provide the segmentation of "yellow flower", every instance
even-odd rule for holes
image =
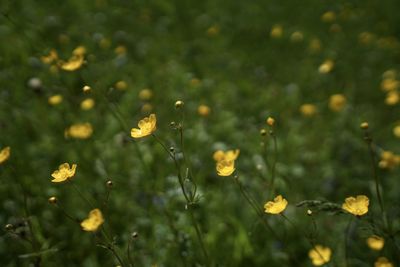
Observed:
[[[375,262],[374,267],[394,267],[394,266],[387,258],[383,257],[379,257],[377,261]]]
[[[95,102],[92,98],[88,98],[84,100],[80,103],[81,109],[85,110],[89,110],[93,108],[95,104]]]
[[[240,151],[241,150],[238,149],[234,150],[229,150],[225,152],[221,150],[214,152],[213,157],[216,162],[219,162],[224,160],[229,161],[235,161],[239,155]]]
[[[331,95],[329,101],[329,108],[333,111],[338,112],[342,110],[345,106],[347,101],[345,96],[341,94],[333,94],[335,95]]]
[[[197,111],[200,116],[206,117],[210,114],[211,110],[209,106],[205,105],[199,105]]]
[[[319,52],[320,51],[322,46],[321,41],[317,38],[312,38],[310,42],[308,48],[310,52],[315,53]]]
[[[150,100],[152,98],[153,94],[151,90],[147,88],[143,89],[139,92],[139,99],[144,100]]]
[[[60,64],[61,69],[65,70],[66,71],[74,71],[80,68],[84,62],[84,56],[81,54],[76,54],[78,55],[74,55],[66,62],[61,61],[59,64]]]
[[[57,60],[58,59],[58,55],[56,51],[57,50],[52,49],[47,56],[43,56],[41,57],[41,61],[46,64],[51,64],[52,62]]]
[[[0,164],[1,164],[7,160],[8,160],[8,159],[10,155],[11,150],[9,146],[8,146],[4,148],[0,151]]]
[[[70,137],[78,139],[85,139],[89,138],[92,134],[93,133],[93,129],[90,123],[80,123],[72,125],[70,127],[66,129],[65,134],[66,138]]]
[[[302,32],[300,31],[296,31],[292,33],[290,37],[290,40],[293,42],[299,42],[303,41],[304,37]]]
[[[275,123],[275,119],[271,117],[268,117],[266,121],[267,124],[272,127],[272,125],[273,127]]]
[[[48,103],[51,105],[57,105],[61,103],[63,99],[62,95],[58,94],[56,95],[54,95],[48,98]]]
[[[125,55],[127,52],[127,50],[125,46],[121,45],[120,45],[116,47],[114,51],[117,55]]]
[[[393,130],[393,134],[398,138],[400,138],[400,125],[398,125],[394,127]]]
[[[81,226],[84,231],[88,231],[92,232],[97,231],[98,227],[104,223],[104,220],[101,211],[98,209],[94,209],[89,212],[88,218],[87,218],[81,222]]]
[[[84,93],[87,93],[91,91],[91,87],[87,85],[85,85],[82,89]]]
[[[321,20],[324,22],[329,23],[335,21],[336,17],[336,14],[332,11],[328,11],[326,12],[321,16]]]
[[[308,255],[311,260],[313,265],[315,266],[319,266],[324,265],[324,264],[329,262],[331,257],[331,249],[328,247],[324,247],[320,245],[316,245],[313,249],[310,250]]]
[[[334,66],[334,62],[332,60],[328,59],[329,60],[326,60],[320,65],[318,71],[320,72],[318,73],[325,74],[331,72]]]
[[[316,114],[317,110],[317,107],[315,105],[311,104],[304,104],[300,106],[300,112],[301,112],[303,116],[308,117],[310,117]]]
[[[375,235],[371,236],[372,237],[367,238],[367,244],[372,250],[376,250],[378,251],[382,249],[383,247],[385,242],[383,238]]]
[[[283,33],[283,28],[282,26],[277,24],[278,25],[274,25],[271,30],[270,35],[272,38],[277,39],[282,37]]]
[[[350,197],[346,198],[344,204],[343,202],[342,209],[343,209],[352,214],[356,216],[360,216],[364,215],[368,212],[369,200],[367,196],[363,195],[359,195],[355,197]]]
[[[216,166],[217,174],[220,176],[229,176],[235,171],[234,160],[220,160],[222,161],[218,161]]]
[[[390,91],[392,92],[388,92],[388,93],[385,100],[385,104],[388,105],[396,105],[400,100],[400,96],[398,92],[396,91]]]
[[[288,201],[281,196],[283,195],[279,195],[275,197],[273,201],[269,201],[265,203],[264,208],[266,213],[273,214],[279,214],[285,210],[288,204]]]
[[[137,128],[132,128],[131,131],[131,136],[134,138],[139,138],[147,136],[153,133],[156,129],[156,116],[155,114],[151,114],[149,117],[145,117],[145,118],[139,121],[138,125],[139,129]]]
[[[86,48],[83,46],[79,46],[75,48],[72,53],[75,56],[82,56],[86,54]]]
[[[122,80],[117,82],[116,81],[115,87],[116,89],[121,90],[126,90],[128,86],[127,82],[126,82]]]
[[[147,103],[145,103],[141,108],[141,112],[145,114],[149,114],[153,109],[153,106],[151,104]]]
[[[387,92],[397,90],[399,88],[400,84],[396,79],[392,78],[385,78],[381,83],[381,88],[382,90]]]
[[[72,164],[71,169],[70,166],[68,163],[64,163],[59,166],[58,170],[55,170],[51,175],[54,179],[50,181],[53,182],[57,183],[59,182],[63,182],[71,178],[75,175],[77,165],[76,164]]]

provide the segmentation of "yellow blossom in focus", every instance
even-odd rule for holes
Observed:
[[[277,39],[282,37],[283,33],[283,28],[282,26],[277,24],[278,25],[274,25],[271,30],[270,35],[272,38]]]
[[[374,263],[374,267],[394,267],[394,266],[387,258],[383,257],[379,257],[377,261]]]
[[[131,136],[134,138],[139,138],[147,136],[153,133],[156,129],[156,116],[155,114],[151,114],[149,117],[145,117],[145,118],[139,121],[138,125],[139,129],[137,128],[132,128],[131,131]]]
[[[327,74],[327,73],[331,72],[334,66],[334,64],[333,60],[327,59],[329,60],[326,60],[320,65],[318,69],[319,73],[323,74]]]
[[[206,117],[210,114],[211,110],[209,106],[205,105],[199,105],[197,111],[200,116]]]
[[[128,86],[128,85],[125,81],[121,80],[121,81],[116,82],[115,87],[116,89],[121,90],[126,90]]]
[[[153,94],[152,90],[151,90],[147,88],[143,89],[139,92],[139,99],[142,100],[150,100],[152,98]]]
[[[393,128],[393,133],[395,137],[400,138],[400,125],[398,125]]]
[[[329,262],[331,257],[331,249],[328,247],[324,247],[320,245],[316,245],[313,249],[310,250],[308,254],[310,259],[311,259],[313,265],[315,266],[319,266],[324,265],[324,264]]]
[[[79,46],[75,48],[72,53],[75,56],[84,56],[86,53],[86,48],[83,46]]]
[[[0,151],[0,164],[1,164],[7,160],[9,159],[11,150],[9,146],[6,147],[1,150]]]
[[[224,161],[222,160],[231,161],[235,161],[238,157],[240,153],[240,150],[238,149],[234,150],[229,150],[225,152],[221,150],[217,150],[213,155],[213,159],[217,162]]]
[[[345,106],[347,101],[345,96],[341,94],[333,94],[335,95],[331,95],[329,101],[329,108],[333,111],[338,112],[342,110]]]
[[[84,61],[84,56],[79,54],[80,55],[74,55],[66,62],[61,61],[59,64],[61,69],[65,70],[66,71],[74,71],[78,69],[83,65]]]
[[[80,105],[81,109],[84,110],[89,110],[93,108],[95,104],[95,103],[94,99],[90,98],[86,98],[88,99],[83,100]]]
[[[41,61],[46,64],[50,64],[57,60],[58,59],[58,55],[56,51],[57,50],[52,49],[47,56],[43,56],[41,57]]]
[[[388,105],[397,105],[395,104],[399,103],[400,97],[399,93],[396,91],[390,91],[392,92],[388,92],[388,93],[385,100],[385,104]]]
[[[66,129],[65,134],[66,137],[70,137],[78,139],[85,139],[89,138],[92,134],[93,133],[93,129],[90,123],[80,123],[72,125],[70,127]]]
[[[377,251],[381,250],[384,246],[385,241],[384,240],[383,238],[375,235],[371,236],[372,237],[367,238],[367,245],[373,250],[377,250]]]
[[[102,214],[100,210],[96,208],[96,209],[91,210],[89,213],[88,218],[87,218],[81,222],[81,226],[84,231],[94,232],[95,231],[104,223],[104,220]]]
[[[51,175],[54,179],[50,181],[55,183],[62,182],[63,182],[71,178],[75,175],[77,165],[76,164],[72,164],[71,169],[70,166],[68,163],[64,163],[59,166],[58,170],[55,170]]]
[[[364,215],[368,212],[369,200],[367,196],[363,195],[359,195],[355,197],[349,197],[345,199],[345,201],[342,206],[342,209],[356,216],[360,216]]]
[[[281,196],[283,195],[279,195],[275,197],[273,201],[269,201],[265,203],[264,207],[265,211],[265,213],[274,214],[279,214],[285,210],[288,204],[288,201]]]
[[[235,171],[235,167],[234,164],[235,164],[234,160],[220,160],[222,161],[218,161],[216,166],[217,174],[220,176],[229,176]]]
[[[58,94],[56,95],[54,95],[48,98],[48,103],[51,105],[57,105],[61,103],[63,99],[62,95]]]
[[[300,106],[300,112],[301,112],[303,116],[310,117],[316,114],[317,112],[317,107],[313,104],[304,104]]]
[[[212,26],[207,29],[207,35],[211,37],[218,35],[220,31],[220,28],[216,25]]]
[[[328,11],[324,13],[321,17],[321,21],[322,21],[326,23],[330,23],[335,21],[336,19],[336,14],[332,11]]]

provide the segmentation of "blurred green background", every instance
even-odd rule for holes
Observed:
[[[135,140],[130,137],[130,129],[151,112],[157,115],[157,134],[168,147],[173,146],[180,152],[179,134],[169,124],[181,120],[180,111],[174,107],[175,100],[183,100],[185,146],[201,197],[193,211],[201,229],[212,266],[312,266],[308,254],[310,245],[302,232],[311,233],[315,220],[318,230],[315,236],[317,242],[332,249],[332,259],[326,266],[345,266],[345,232],[351,215],[315,209],[312,218],[306,215],[306,208],[294,205],[304,200],[324,200],[341,205],[346,197],[364,194],[370,198],[370,211],[364,219],[355,219],[348,229],[347,266],[372,266],[380,255],[399,265],[400,200],[399,195],[400,136],[399,95],[400,18],[398,14],[400,4],[397,0],[335,1],[182,1],[106,1],[19,1],[1,0],[0,7],[0,148],[11,146],[11,157],[0,165],[0,225],[12,224],[17,235],[3,229],[0,239],[0,266],[118,266],[109,251],[97,246],[98,235],[81,231],[78,225],[65,217],[61,209],[49,204],[48,198],[56,195],[64,211],[82,221],[90,210],[70,184],[51,184],[51,173],[65,162],[78,164],[73,182],[87,198],[101,206],[107,195],[106,181],[112,180],[113,184],[105,219],[115,238],[115,244],[124,255],[133,231],[139,233],[132,250],[135,266],[204,266],[205,262],[185,207],[173,163],[160,145],[151,137]],[[301,231],[280,217],[265,214],[265,218],[282,239],[271,236],[241,194],[233,178],[217,176],[212,156],[215,150],[241,149],[236,164],[236,173],[244,187],[252,194],[260,206],[274,197],[268,194],[271,169],[265,161],[264,145],[269,163],[277,156],[276,173],[276,190],[290,202],[285,214]],[[370,250],[365,241],[371,234],[387,235],[379,225],[380,215],[368,149],[359,126],[362,121],[369,121],[387,214],[393,230],[383,250],[378,252]],[[77,46],[86,47],[85,63],[74,72],[63,71],[57,62],[47,64],[42,60],[53,48],[61,60],[68,60]],[[65,130],[76,123],[91,123],[94,133],[84,140],[65,136]],[[274,152],[271,136],[261,137],[260,129],[270,130],[265,121],[269,115],[275,118],[278,153]],[[81,102],[91,98],[96,105],[83,107]],[[62,102],[49,100],[55,95],[61,95]],[[90,92],[83,92],[83,86],[91,86]],[[332,95],[340,95],[337,102]]]

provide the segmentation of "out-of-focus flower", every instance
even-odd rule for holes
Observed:
[[[315,53],[320,52],[322,47],[321,41],[317,38],[313,38],[313,40],[312,38],[309,44],[309,47],[308,48],[310,52]]]
[[[290,40],[293,42],[299,42],[303,41],[304,37],[302,32],[300,31],[296,31],[292,33],[290,37]]]
[[[153,96],[153,93],[151,89],[145,88],[146,89],[142,89],[139,93],[139,95],[138,95],[140,100],[146,101],[150,100]]]
[[[313,104],[304,104],[300,106],[300,112],[301,112],[303,116],[307,117],[311,117],[315,115],[317,112],[317,107]]]
[[[95,103],[94,99],[90,98],[86,98],[88,99],[83,100],[80,105],[82,110],[89,110],[93,108],[95,104]]]
[[[222,161],[218,161],[216,166],[217,174],[220,176],[230,176],[235,170],[235,161],[233,160],[220,160]]]
[[[280,195],[279,195],[275,197],[273,201],[269,201],[265,203],[264,207],[265,213],[274,214],[279,214],[285,210],[288,204],[288,201]]]
[[[335,95],[331,95],[329,101],[329,108],[333,111],[338,112],[342,110],[345,106],[347,101],[345,96],[341,94],[333,94]]]
[[[62,95],[58,94],[56,95],[50,96],[48,99],[48,103],[51,105],[57,105],[61,103],[63,99]]]
[[[192,78],[190,81],[190,86],[195,87],[199,86],[201,84],[201,80],[197,78]]]
[[[398,125],[393,128],[393,133],[395,137],[400,138],[400,125]]]
[[[120,45],[116,47],[114,51],[117,55],[125,55],[127,52],[127,50],[125,46],[121,45]]]
[[[385,242],[383,238],[375,235],[368,237],[367,240],[367,245],[373,250],[377,250],[377,251],[381,250],[384,246],[384,244]]]
[[[8,146],[6,147],[1,150],[0,151],[0,164],[1,164],[7,160],[9,159],[11,152],[11,148]]]
[[[316,245],[313,249],[310,250],[308,255],[311,260],[313,265],[316,266],[320,266],[325,264],[329,262],[331,257],[331,250],[329,247],[325,247],[320,245]]]
[[[362,44],[366,45],[370,44],[374,41],[375,37],[375,35],[369,32],[361,32],[358,37],[359,42]]]
[[[323,74],[327,74],[327,73],[331,72],[334,66],[334,61],[329,59],[326,60],[320,65],[318,69],[319,73]]]
[[[393,169],[399,165],[400,165],[400,155],[397,155],[391,151],[383,151],[380,155],[381,159],[379,162],[379,167],[383,169]]]
[[[356,216],[360,216],[364,215],[368,212],[369,200],[367,196],[363,195],[359,195],[355,197],[349,197],[345,199],[345,201],[342,206],[342,209]]]
[[[70,163],[64,163],[59,166],[58,170],[55,170],[51,175],[54,179],[50,181],[56,183],[63,182],[71,178],[75,175],[77,165],[76,164],[72,164],[71,168],[69,164]]]
[[[126,90],[128,86],[128,84],[124,81],[122,80],[115,83],[115,88],[119,90]]]
[[[382,79],[381,85],[381,89],[386,92],[397,90],[399,88],[400,84],[398,80],[391,78],[387,78],[383,80]]]
[[[87,50],[86,49],[84,46],[79,46],[75,48],[72,53],[75,56],[83,56],[85,55]]]
[[[385,257],[379,257],[376,262],[375,261],[374,267],[394,267],[394,265]]]
[[[331,23],[335,21],[336,19],[336,14],[332,11],[328,11],[324,13],[321,17],[321,21],[322,21],[326,23]]]
[[[210,27],[207,30],[207,35],[211,37],[216,36],[219,34],[220,30],[219,26],[218,25],[214,25]]]
[[[79,139],[86,139],[88,138],[92,135],[93,131],[92,125],[89,123],[79,123],[72,125],[68,128],[65,131],[65,137],[67,138],[69,137]]]
[[[84,61],[84,56],[82,55],[74,55],[66,62],[61,61],[59,62],[60,68],[66,71],[74,71],[78,69],[83,65]]]
[[[211,110],[209,106],[205,105],[201,104],[203,105],[199,105],[197,111],[200,116],[206,117],[210,114]]]
[[[395,104],[399,103],[400,97],[399,93],[396,91],[389,91],[387,95],[385,100],[385,104],[388,105],[397,105]]]
[[[149,135],[153,133],[156,129],[156,116],[155,114],[151,114],[149,117],[145,117],[145,118],[139,121],[138,126],[140,128],[132,128],[131,131],[131,136],[134,138],[141,138]]]
[[[267,125],[270,125],[268,126],[273,127],[275,123],[275,119],[272,117],[268,117],[266,121]]]
[[[283,27],[281,25],[277,24],[273,26],[270,32],[270,33],[271,38],[277,39],[282,37],[283,33]]]
[[[100,210],[96,208],[96,209],[91,210],[89,213],[88,218],[87,218],[81,222],[81,226],[84,231],[87,231],[92,232],[97,231],[97,230],[104,222],[103,216]]]
[[[85,85],[82,89],[84,93],[87,93],[91,91],[91,87],[87,85]]]
[[[41,57],[41,61],[46,64],[50,64],[58,60],[58,55],[56,51],[57,50],[52,49],[47,56],[43,56]]]
[[[142,113],[147,114],[149,113],[153,110],[153,106],[151,105],[152,104],[146,103],[142,105],[141,110]]]

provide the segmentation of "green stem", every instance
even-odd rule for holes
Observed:
[[[276,166],[278,158],[278,152],[277,141],[276,136],[274,132],[271,133],[271,134],[273,138],[274,150],[275,158],[274,156],[274,161],[272,165],[271,171],[271,175],[270,192],[270,196],[273,196],[275,191],[275,182],[276,170]]]

